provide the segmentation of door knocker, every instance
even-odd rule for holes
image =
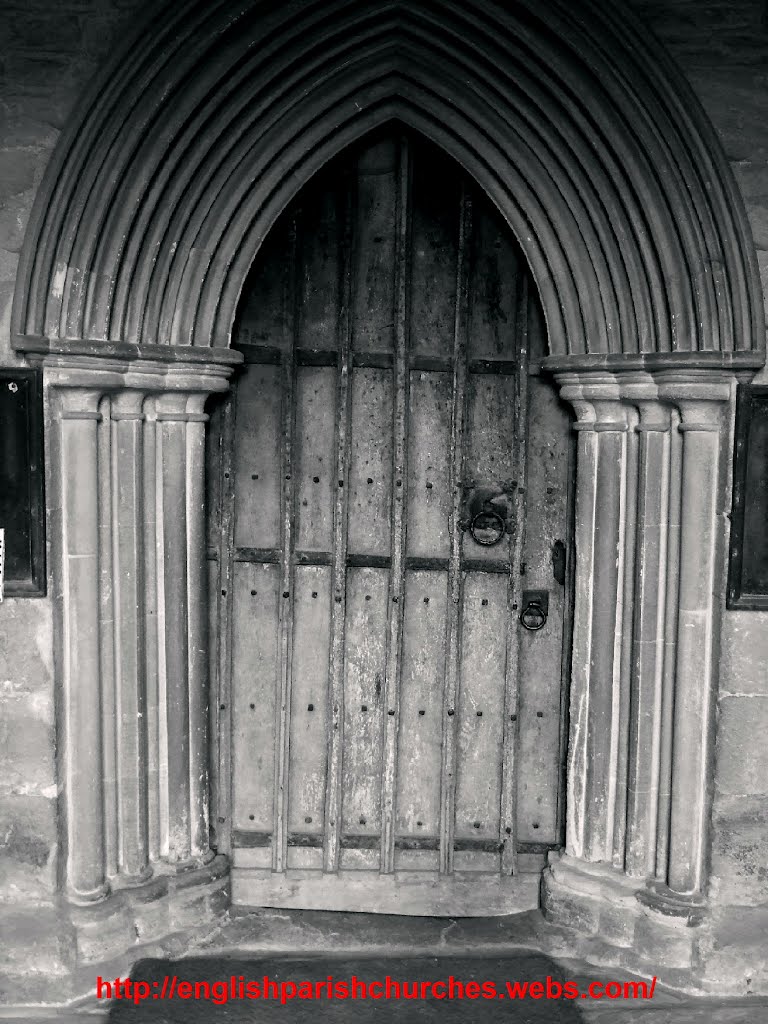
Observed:
[[[524,628],[533,632],[540,630],[546,624],[548,616],[549,595],[548,591],[539,591],[529,590],[522,593],[522,609],[520,615],[520,621]]]
[[[477,544],[484,547],[491,547],[499,544],[507,533],[511,496],[516,486],[515,481],[501,486],[483,487],[470,482],[463,486],[464,493],[462,515],[460,523],[461,528],[468,531]]]

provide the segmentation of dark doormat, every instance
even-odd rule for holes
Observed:
[[[569,978],[558,964],[540,953],[524,951],[503,957],[299,957],[250,958],[204,957],[174,961],[145,960],[138,963],[111,1008],[109,1018],[114,1024],[219,1022],[223,1024],[330,1021],[353,1024],[399,1020],[441,1024],[539,1024],[575,1024],[585,1019],[579,1004],[587,1000],[586,981]],[[653,1005],[647,998],[635,1004]]]

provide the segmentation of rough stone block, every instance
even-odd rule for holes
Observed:
[[[38,794],[0,796],[0,854],[39,868],[47,864],[52,847],[56,845],[56,812],[54,800]]]
[[[35,907],[22,910],[1,908],[0,930],[4,936],[13,936],[13,942],[0,942],[0,963],[5,971],[16,973],[21,970],[29,974],[41,974],[58,977],[66,973],[71,963],[71,932],[54,907]]]
[[[0,283],[0,357],[7,365],[6,351],[10,357],[10,344],[11,316],[14,288],[14,284],[10,282]]]
[[[6,148],[0,151],[0,202],[24,193],[36,187],[40,162],[40,156],[38,152],[29,148],[21,149]]]
[[[754,694],[768,696],[768,613],[732,611],[724,614],[721,638],[720,694]]]
[[[689,70],[688,77],[705,109],[717,130],[728,157],[732,160],[762,161],[768,159],[768,120],[765,116],[765,97],[768,86],[768,77],[764,69],[744,67],[730,68],[719,66],[714,61],[712,67]]]
[[[27,113],[20,110],[12,113],[7,105],[0,105],[0,137],[8,147],[33,147],[40,151],[51,152],[60,133],[48,125],[42,124],[32,119]]]
[[[682,922],[672,923],[650,910],[645,910],[638,915],[634,936],[634,952],[642,959],[651,964],[669,968],[688,969],[692,966],[694,950],[699,934],[698,930],[687,926]]]
[[[12,253],[0,248],[0,282],[14,287],[17,275],[19,258],[17,253]]]
[[[607,902],[600,911],[599,930],[600,937],[610,944],[623,947],[632,946],[636,921],[639,911],[636,902],[632,905],[627,901],[620,903]]]
[[[755,245],[759,249],[768,250],[768,196],[761,196],[756,198],[746,197],[745,203]]]
[[[226,891],[226,880],[217,880],[206,885],[196,886],[173,893],[171,901],[170,917],[173,930],[180,930],[211,921],[227,908],[228,901]]]
[[[592,935],[597,934],[600,922],[601,902],[580,893],[573,892],[548,877],[542,887],[542,910],[546,918],[553,923],[572,929],[584,935]]]
[[[768,902],[768,796],[756,797],[721,797],[716,800],[713,815],[712,875],[717,902],[721,904],[742,904],[753,905]]]
[[[81,44],[82,30],[80,19],[67,11],[65,5],[59,8],[51,7],[44,11],[31,9],[17,10],[6,21],[7,34],[6,44],[9,49],[32,49],[59,53],[77,50]]]
[[[42,95],[52,92],[52,84],[58,80],[65,82],[69,79],[73,70],[72,54],[32,50],[12,50],[7,53],[5,66],[6,76],[18,92]]]
[[[707,927],[707,933],[702,942],[701,954],[706,989],[716,994],[732,993],[740,996],[768,990],[768,945],[765,940],[768,933],[768,905],[757,907],[716,908]]]
[[[758,266],[760,274],[764,299],[764,304],[766,319],[768,319],[768,252],[759,250],[757,254]],[[768,379],[768,375],[765,368],[755,378],[755,383],[765,383]],[[761,378],[758,381],[757,377]]]
[[[137,938],[132,915],[119,898],[110,897],[90,907],[73,907],[71,911],[72,924],[76,932],[77,959],[79,963],[98,963],[123,954],[136,943]]]
[[[38,125],[45,131],[58,134],[70,114],[85,81],[74,80],[54,83],[48,82],[46,88],[37,87],[32,93],[20,83],[10,82],[6,85],[5,106],[9,117],[16,119],[25,119],[28,123]]]
[[[53,686],[52,643],[52,610],[50,600],[39,600],[8,599],[2,604],[0,636],[0,674],[1,694],[10,699],[17,692],[39,693],[46,695],[48,707],[51,706]]]
[[[0,205],[0,247],[17,253],[21,248],[25,230],[34,197],[32,193],[26,192],[8,199]]]
[[[54,745],[52,728],[50,724],[10,703],[5,703],[0,720],[0,792],[15,794],[25,794],[46,791],[55,784],[53,759]]]
[[[718,792],[724,795],[768,795],[768,744],[764,741],[768,731],[768,697],[758,696],[732,696],[720,699],[717,738],[716,768],[715,779]]]

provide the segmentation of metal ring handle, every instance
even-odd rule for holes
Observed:
[[[535,601],[531,601],[523,609],[520,616],[520,622],[528,631],[537,631],[543,627],[547,620],[547,614],[539,602]]]
[[[472,520],[469,528],[472,537],[478,545],[490,547],[496,545],[502,540],[506,530],[506,523],[503,517],[494,511],[484,510],[476,514]]]

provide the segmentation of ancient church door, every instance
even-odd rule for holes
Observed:
[[[223,547],[231,571],[221,619],[228,634],[226,718],[231,801],[229,829],[234,901],[242,904],[433,914],[503,913],[536,905],[539,871],[548,848],[559,844],[562,725],[560,713],[565,567],[566,441],[545,439],[534,473],[542,497],[533,555],[524,551],[529,409],[529,349],[543,344],[535,292],[512,234],[490,200],[444,152],[395,126],[342,155],[307,186],[266,239],[245,288],[234,342],[246,357],[224,429]]]

